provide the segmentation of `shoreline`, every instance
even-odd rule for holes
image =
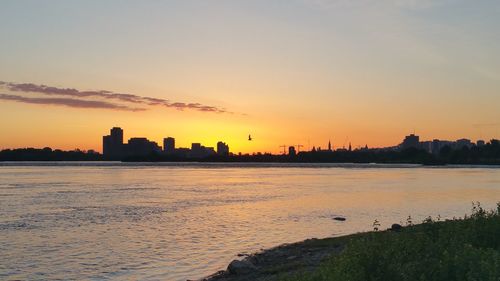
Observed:
[[[500,168],[500,164],[456,164],[434,165],[429,165],[414,163],[365,163],[343,162],[336,163],[332,162],[203,162],[192,161],[176,162],[133,162],[111,161],[66,161],[62,160],[46,161],[4,161],[0,160],[0,167],[31,166],[45,166],[49,167],[70,166],[160,166],[190,167],[193,166],[218,167],[232,167],[269,168],[348,168],[352,167],[359,168],[430,168],[437,169],[441,168],[445,169],[450,168]]]
[[[487,211],[481,207],[480,203],[473,204],[472,214],[459,219],[435,220],[429,217],[419,224],[408,223],[406,227],[395,223],[389,229],[378,231],[374,221],[374,230],[341,236],[318,239],[313,238],[289,244],[284,244],[249,255],[240,260],[234,260],[228,265],[226,270],[222,270],[197,280],[198,281],[276,281],[292,280],[296,281],[329,280],[402,280],[409,276],[420,276],[420,280],[463,280],[457,277],[466,275],[475,276],[475,280],[497,280],[500,276],[500,239],[498,235],[500,228],[500,201],[495,210]]]
[[[305,272],[311,272],[318,268],[322,263],[333,256],[341,253],[349,242],[354,239],[358,239],[374,233],[383,233],[391,230],[378,231],[380,232],[371,231],[324,238],[312,238],[292,243],[284,243],[274,247],[266,249],[250,254],[238,254],[244,258],[240,260],[236,259],[229,264],[225,270],[221,270],[210,275],[199,279],[188,279],[188,281],[223,281],[278,280],[284,276],[291,276]]]
[[[270,161],[218,161],[200,159],[180,160],[167,160],[163,161],[143,159],[141,160],[126,161],[120,160],[106,160],[96,159],[90,160],[78,159],[74,160],[70,159],[45,159],[9,160],[0,159],[0,164],[29,163],[104,163],[143,164],[194,164],[237,164],[246,164],[255,165],[259,164],[268,165],[272,164],[279,165],[301,165],[305,164],[318,165],[405,165],[412,166],[435,167],[466,166],[482,166],[486,167],[491,166],[500,166],[500,162],[480,162],[430,162],[408,161],[381,161],[377,162],[361,161],[350,162],[346,161]]]

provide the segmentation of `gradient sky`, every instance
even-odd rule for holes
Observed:
[[[263,0],[243,1],[231,0],[180,1],[73,0],[47,1],[2,0],[0,11],[0,81],[7,82],[0,85],[0,148],[49,146],[66,149],[80,148],[101,150],[101,139],[112,126],[122,126],[126,137],[143,136],[159,142],[166,136],[174,136],[179,146],[190,146],[191,141],[214,147],[217,140],[226,141],[233,152],[279,152],[279,145],[325,146],[330,138],[335,148],[352,142],[353,146],[387,146],[399,143],[405,135],[414,131],[424,139],[455,139],[463,137],[488,140],[500,136],[500,1],[430,0]],[[168,100],[169,104],[196,104],[224,112],[204,111],[199,108],[151,105],[142,101],[128,102],[107,96],[74,97],[20,90],[7,85],[25,83],[88,92],[133,94],[142,97]],[[125,108],[139,108],[144,110],[132,111]],[[254,141],[245,140],[252,133]]]

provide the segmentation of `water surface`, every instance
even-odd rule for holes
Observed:
[[[428,216],[447,218],[460,217],[470,212],[471,201],[480,201],[486,208],[492,208],[500,198],[500,169],[496,167],[471,167],[433,168],[408,165],[268,164],[203,164],[77,163],[0,163],[0,275],[0,279],[129,280],[182,280],[198,278],[222,269],[239,253],[248,253],[280,244],[314,237],[318,238],[370,230],[376,218],[386,227],[393,223],[405,223],[409,214],[416,223]],[[342,222],[333,220],[334,216],[344,216],[348,221]]]

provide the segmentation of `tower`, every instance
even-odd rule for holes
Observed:
[[[220,140],[217,144],[217,153],[218,155],[227,156],[229,155],[229,146],[225,143],[221,141]]]
[[[106,158],[114,160],[118,159],[122,156],[123,152],[123,131],[121,128],[117,127],[113,127],[110,131],[110,135],[104,136],[103,137],[103,154]]]
[[[123,130],[119,127],[114,127],[110,130],[111,142],[114,144],[112,145],[121,146],[123,143]]]
[[[166,154],[174,154],[175,152],[175,139],[172,137],[166,137],[168,138],[164,138],[163,143],[163,149]]]

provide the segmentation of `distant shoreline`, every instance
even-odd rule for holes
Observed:
[[[243,154],[217,153],[201,156],[175,154],[164,152],[142,152],[118,154],[101,154],[95,151],[83,151],[77,150],[71,151],[53,150],[49,148],[38,149],[34,148],[8,149],[0,151],[0,161],[104,161],[108,160],[128,162],[207,162],[230,163],[348,163],[367,164],[371,163],[386,164],[418,164],[430,166],[440,166],[452,164],[475,165],[500,165],[500,141],[492,140],[487,145],[470,147],[465,146],[459,150],[446,146],[437,153],[431,153],[426,150],[413,147],[401,150],[366,149],[352,150],[317,150],[296,152],[292,151],[288,154],[275,154],[265,153]]]
[[[121,167],[125,168],[130,167],[147,167],[200,168],[212,169],[225,168],[245,168],[268,169],[274,168],[279,169],[293,168],[300,169],[315,169],[319,168],[328,169],[420,169],[426,168],[429,169],[500,169],[500,165],[493,165],[465,164],[459,165],[455,164],[432,166],[419,164],[383,163],[287,163],[282,162],[278,163],[272,162],[131,162],[109,161],[0,161],[0,168],[5,167]]]
[[[154,161],[140,160],[126,161],[104,160],[0,160],[0,164],[29,163],[84,163],[123,164],[159,164],[188,164],[198,164],[202,165],[219,164],[223,165],[228,164],[269,165],[285,165],[289,166],[318,165],[333,166],[331,165],[347,166],[351,165],[356,166],[394,166],[417,167],[433,167],[478,166],[483,166],[487,167],[494,166],[500,166],[500,162],[468,163],[426,163],[404,162],[330,162],[320,161],[316,162],[306,161],[303,162],[299,161],[212,161],[200,159],[185,159],[187,160],[171,161]]]

